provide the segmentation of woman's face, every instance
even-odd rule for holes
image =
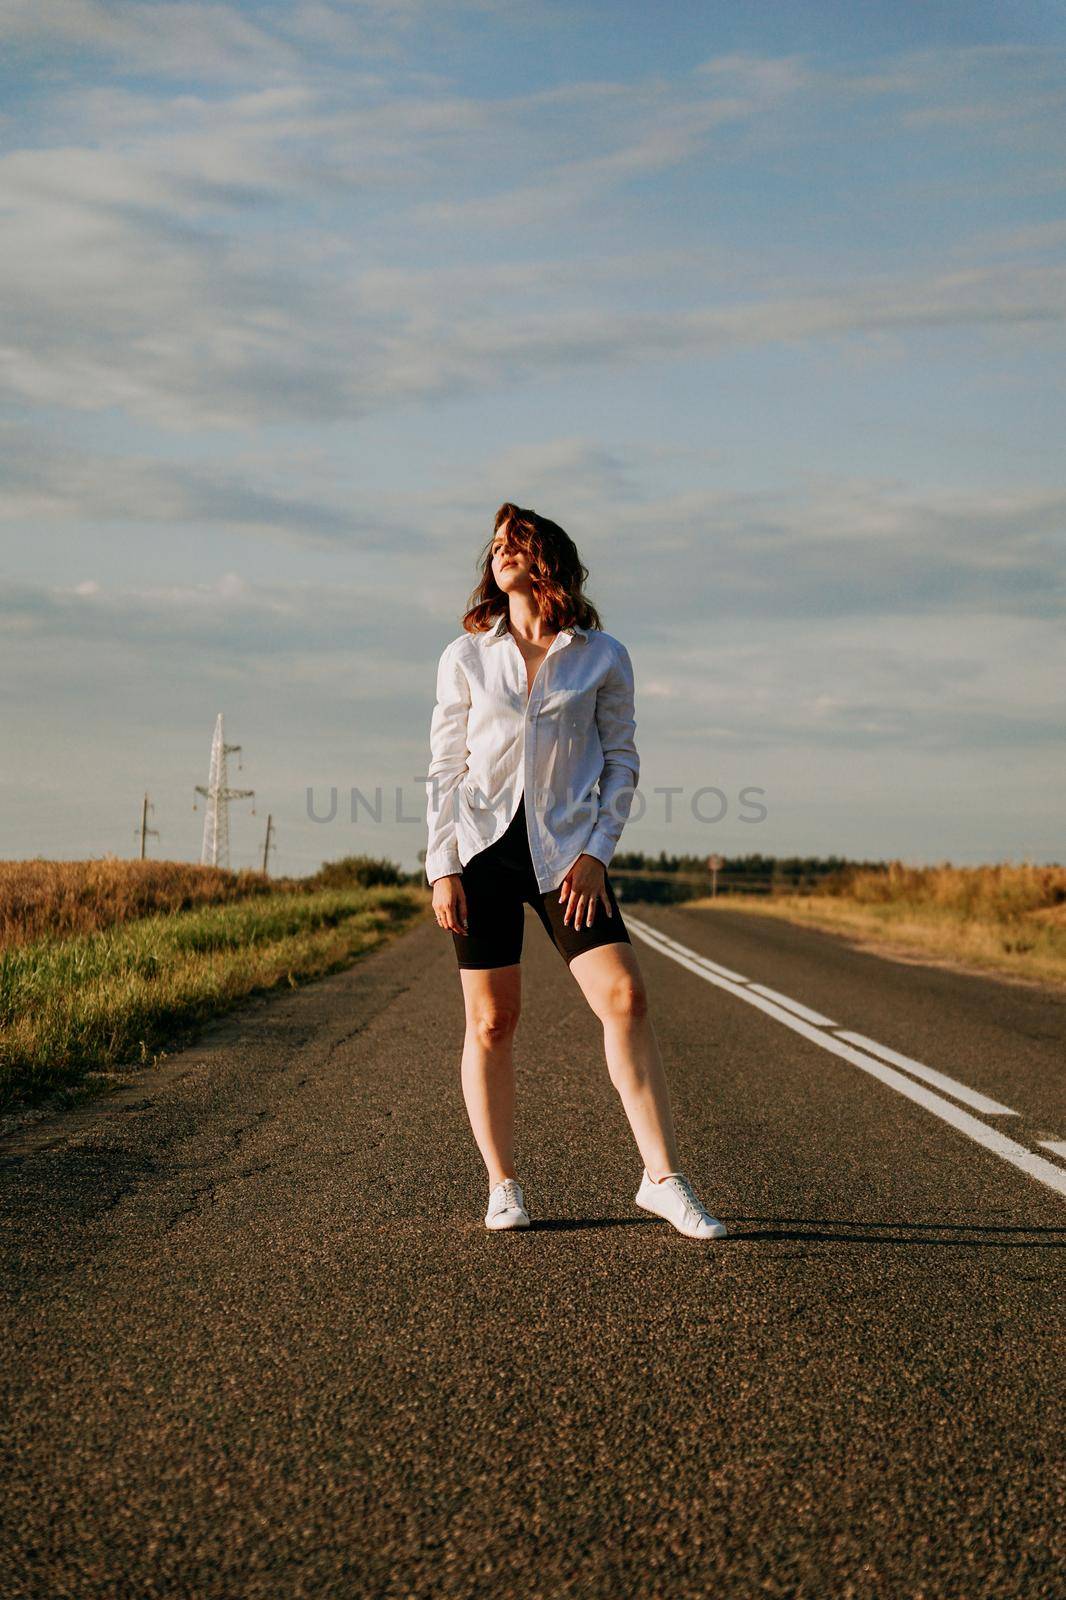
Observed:
[[[528,587],[530,568],[527,552],[512,539],[510,522],[503,525],[495,535],[492,546],[492,572],[498,586],[503,592]]]

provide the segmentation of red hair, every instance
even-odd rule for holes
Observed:
[[[485,632],[509,609],[507,595],[499,588],[492,571],[492,547],[498,533],[508,523],[511,538],[526,551],[530,569],[531,585],[539,614],[557,632],[573,624],[589,628],[602,629],[599,613],[581,589],[590,572],[581,561],[576,546],[561,526],[531,510],[505,501],[495,513],[492,535],[478,560],[482,568],[480,580],[472,593],[461,625],[469,633]]]

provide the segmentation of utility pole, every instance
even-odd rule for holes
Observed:
[[[158,830],[148,827],[147,820],[149,810],[154,811],[154,806],[150,803],[147,790],[144,795],[140,827],[135,830],[135,836],[140,835],[140,860],[146,859],[146,839],[149,835],[159,838]]]
[[[241,746],[225,744],[221,711],[217,717],[212,746],[209,780],[208,786],[195,785],[195,793],[204,795],[208,802],[205,819],[201,858],[201,864],[229,868],[229,833],[228,804],[232,800],[254,796],[254,791],[230,788],[227,781],[227,755],[241,752]]]
[[[266,836],[264,848],[262,872],[266,876],[268,869],[269,855],[272,843],[272,814],[268,814]]]

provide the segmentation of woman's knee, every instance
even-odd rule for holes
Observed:
[[[639,975],[626,972],[612,979],[606,989],[602,1002],[604,1013],[613,1020],[635,1020],[646,1016],[648,1008],[648,996],[643,980]]]
[[[483,1046],[490,1049],[512,1039],[517,1028],[520,1012],[518,1005],[503,1003],[476,1006],[468,1016],[468,1026]]]

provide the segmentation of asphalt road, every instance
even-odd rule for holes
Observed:
[[[1048,992],[881,959],[819,933],[740,914],[625,906],[635,920],[737,974],[734,980],[635,935],[668,1068],[685,1167],[732,1236],[712,1245],[686,1239],[632,1206],[641,1166],[603,1062],[599,1025],[529,912],[519,1041],[519,1167],[536,1225],[526,1234],[489,1234],[481,1225],[486,1191],[458,1085],[463,1008],[449,939],[428,921],[343,974],[253,1005],[105,1103],[29,1129],[0,1146],[5,1251],[2,1595],[16,1597],[546,1597],[862,1597],[1029,1600],[1063,1594],[1062,1262],[1066,1200],[1045,1177],[1066,1167],[1041,1141],[1065,1140],[1066,999]],[[1043,1180],[897,1087],[922,1081],[898,1063],[883,1077],[828,1047],[847,1029],[1015,1112],[980,1115],[925,1082],[930,1095],[1032,1155]],[[759,984],[824,1019],[789,1027]]]

